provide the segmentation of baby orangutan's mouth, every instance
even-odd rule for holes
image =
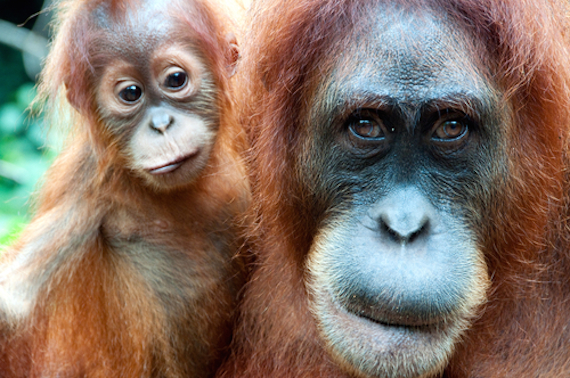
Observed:
[[[166,174],[172,172],[176,170],[183,165],[183,164],[198,154],[195,152],[176,159],[163,165],[153,168],[147,169],[148,172],[153,175],[161,175]]]

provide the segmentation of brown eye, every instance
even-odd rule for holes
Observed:
[[[434,139],[449,141],[456,140],[461,138],[467,134],[468,128],[467,124],[465,122],[458,120],[448,120],[441,123],[435,130],[433,136]]]
[[[349,128],[352,133],[361,138],[370,139],[374,139],[383,138],[385,135],[381,125],[376,121],[371,119],[359,119],[349,124]]]
[[[187,82],[187,75],[186,73],[182,71],[178,71],[170,74],[165,78],[164,86],[167,88],[174,89],[179,89],[183,87]]]
[[[122,89],[118,94],[118,96],[125,102],[129,103],[133,103],[139,100],[142,95],[142,90],[139,86],[135,85],[130,85]]]

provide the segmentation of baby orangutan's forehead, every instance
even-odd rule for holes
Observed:
[[[164,37],[172,26],[173,20],[176,16],[176,12],[172,10],[179,8],[176,0],[169,4],[162,0],[133,0],[122,2],[119,7],[108,3],[102,3],[93,10],[91,16],[98,27],[111,33],[129,38],[130,43],[136,42],[141,36],[151,40],[152,36],[159,37]]]

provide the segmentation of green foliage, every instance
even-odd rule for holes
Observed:
[[[35,95],[35,89],[32,83],[25,83],[8,96],[8,101],[0,106],[0,246],[12,242],[29,220],[30,216],[30,197],[33,193],[38,180],[54,159],[56,152],[50,146],[54,142],[47,138],[47,133],[41,118],[33,118],[29,116],[27,110]]]

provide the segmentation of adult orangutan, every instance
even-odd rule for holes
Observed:
[[[570,251],[568,159],[570,120],[570,57],[568,53],[568,1],[472,0],[282,0],[258,3],[252,12],[249,37],[241,69],[243,115],[252,141],[253,224],[249,243],[257,261],[245,292],[231,356],[219,375],[225,377],[534,377],[570,377]]]
[[[230,340],[235,300],[243,279],[243,266],[234,254],[242,244],[242,216],[249,200],[249,188],[240,154],[245,146],[245,136],[235,121],[229,78],[234,71],[237,56],[236,45],[216,4],[198,0],[175,0],[168,2],[149,0],[80,0],[63,2],[59,30],[44,74],[43,89],[52,100],[62,91],[74,109],[74,134],[70,144],[51,169],[41,193],[37,214],[18,242],[4,254],[0,270],[0,377],[212,377],[226,351]]]

